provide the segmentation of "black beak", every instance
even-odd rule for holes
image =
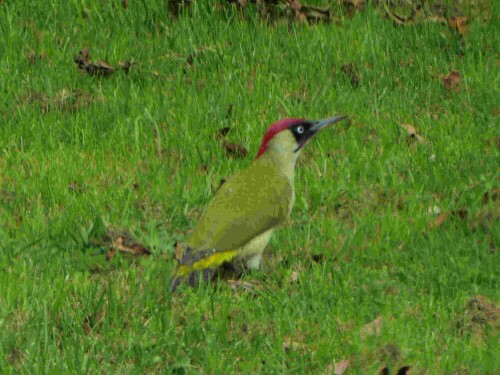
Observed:
[[[300,150],[307,142],[310,139],[323,129],[343,120],[347,118],[347,115],[340,115],[336,116],[319,120],[311,121],[312,126],[309,128],[300,141],[299,146],[294,150],[296,151]]]

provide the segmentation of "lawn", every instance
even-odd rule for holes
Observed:
[[[0,373],[325,373],[396,374],[401,367],[410,365],[412,374],[492,374],[500,372],[499,201],[499,12],[487,0],[459,7],[450,2],[438,7],[428,2],[417,18],[399,25],[378,5],[368,5],[363,10],[332,3],[332,18],[315,24],[303,20],[283,4],[266,14],[251,4],[243,8],[220,1],[197,0],[174,15],[165,1],[20,1],[0,3]],[[298,161],[295,185],[297,200],[289,222],[276,232],[266,250],[265,268],[235,281],[224,281],[170,294],[169,280],[176,265],[174,243],[185,241],[220,180],[251,163],[267,126],[283,117],[321,118],[346,113],[350,119],[324,131],[307,146]],[[115,249],[116,241],[106,241],[106,233],[128,233],[153,254],[132,255]],[[218,129],[231,128],[223,140]],[[249,155],[233,152],[245,148]]]

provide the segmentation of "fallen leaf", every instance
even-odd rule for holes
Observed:
[[[388,366],[384,366],[379,370],[378,375],[390,375],[390,372]]]
[[[312,253],[311,258],[314,262],[321,263],[324,261],[325,261],[325,255],[323,254],[313,254]]]
[[[127,235],[119,235],[112,241],[112,247],[117,250],[125,253],[129,253],[135,255],[149,255],[153,253],[148,249],[142,245],[138,243],[134,239]]]
[[[468,26],[467,28],[468,22],[468,18],[466,17],[456,17],[452,16],[449,21],[449,24],[453,31],[458,32],[463,38],[468,32]]]
[[[128,0],[122,0],[122,7],[125,9],[129,8],[128,7]]]
[[[497,188],[490,192],[485,192],[483,196],[483,204],[486,205],[491,201],[491,202],[495,202],[498,198],[500,194],[500,188]]]
[[[439,215],[434,221],[429,224],[429,228],[431,229],[442,225],[445,221],[449,215],[449,213],[447,212],[439,214]]]
[[[449,217],[453,217],[454,216],[460,218],[461,220],[465,220],[468,216],[468,210],[463,208],[447,212],[444,212],[438,215],[438,217],[432,222],[428,225],[429,229],[433,229],[440,226],[444,224],[444,223]]]
[[[225,150],[228,155],[235,158],[245,157],[249,154],[246,148],[238,144],[228,142],[225,140],[223,140],[223,146]]]
[[[128,75],[130,69],[133,64],[134,66],[134,62],[126,60],[127,61],[123,61],[119,62],[119,65],[120,69],[124,70],[126,75]]]
[[[307,20],[309,23],[328,22],[334,21],[340,24],[341,20],[340,17],[333,17],[331,9],[328,7],[323,7],[325,8],[309,5],[302,5],[300,12]]]
[[[106,254],[106,260],[108,261],[112,259],[116,254],[116,250],[112,248],[110,248]]]
[[[225,127],[218,129],[215,136],[217,139],[221,139],[225,138],[231,129],[228,127]]]
[[[149,255],[153,252],[141,244],[127,232],[111,229],[107,229],[101,218],[95,222],[89,237],[89,243],[95,246],[107,248],[106,259],[109,260],[113,258],[117,252],[121,252],[136,255]]]
[[[412,125],[408,123],[403,123],[401,126],[407,131],[408,135],[406,138],[406,142],[409,144],[415,140],[419,143],[424,143],[424,141],[423,137],[418,134],[416,128]]]
[[[364,325],[360,330],[360,335],[362,338],[366,338],[366,337],[375,335],[376,336],[380,336],[381,334],[383,321],[383,317],[379,315],[376,319],[371,322]]]
[[[115,70],[115,68],[106,62],[101,60],[95,63],[90,61],[90,54],[88,49],[82,49],[78,54],[74,56],[74,61],[80,71],[85,72],[91,75],[102,76],[108,76],[112,74]]]
[[[342,0],[342,4],[348,17],[352,17],[356,11],[358,11],[363,10],[366,4],[366,0]]]
[[[81,186],[78,185],[75,180],[73,180],[68,188],[69,192],[73,193],[76,192],[80,193],[82,190]]]
[[[194,64],[194,60],[196,55],[196,53],[193,53],[189,54],[186,58],[186,64],[190,66],[192,66]]]
[[[290,277],[290,281],[292,282],[296,282],[298,281],[299,273],[297,271],[293,271]]]
[[[444,85],[445,89],[452,92],[459,93],[460,91],[460,75],[459,71],[455,70],[442,77],[442,84]]]
[[[90,53],[88,49],[82,49],[78,54],[74,56],[74,61],[77,65],[79,69],[84,69],[84,66],[90,63]]]
[[[335,364],[334,370],[334,374],[337,375],[343,375],[350,365],[351,361],[350,359],[344,359],[339,362]]]
[[[353,63],[350,63],[342,65],[341,70],[349,79],[353,87],[358,87],[360,82],[359,74],[356,65]]]
[[[396,375],[405,375],[409,374],[410,368],[410,366],[404,366],[402,367],[397,371]]]

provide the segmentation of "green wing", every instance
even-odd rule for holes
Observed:
[[[288,217],[293,197],[293,187],[285,176],[278,172],[273,165],[257,160],[249,167],[235,174],[221,186],[201,217],[188,243],[192,249],[214,249],[218,251],[225,251],[234,250],[242,246],[253,238],[266,231],[281,224]]]
[[[217,268],[224,263],[229,262],[238,256],[238,249],[257,236],[279,225],[288,217],[293,201],[293,187],[288,178],[263,159],[255,161],[250,167],[235,174],[221,186],[203,213],[190,239],[187,243],[188,247],[171,281],[171,289],[173,293],[184,279],[191,285],[196,285],[201,277],[207,282],[212,278]]]

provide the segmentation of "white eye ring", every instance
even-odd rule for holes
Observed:
[[[304,127],[302,126],[300,126],[296,128],[296,132],[299,134],[303,134],[304,132]]]

